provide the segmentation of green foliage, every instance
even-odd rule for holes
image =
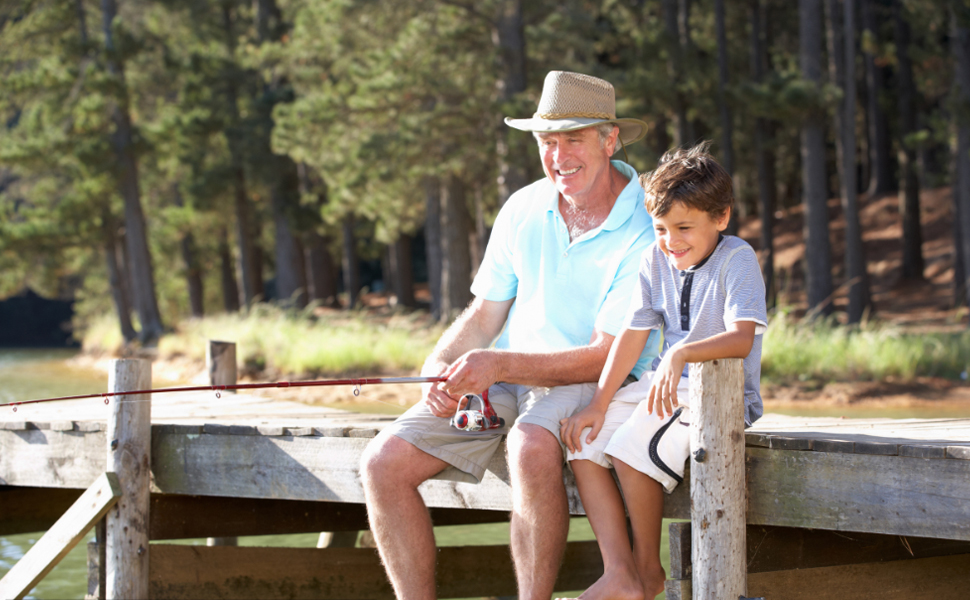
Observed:
[[[315,317],[312,309],[305,311],[287,311],[261,303],[247,313],[227,314],[186,321],[180,324],[176,331],[162,339],[158,349],[161,356],[186,356],[200,361],[204,361],[206,341],[214,338],[237,343],[237,360],[249,371],[298,376],[406,373],[417,371],[443,330],[421,314],[368,317],[363,313],[342,314],[331,311]],[[120,337],[114,333],[109,318],[104,318],[88,329],[83,341],[84,349],[94,352],[116,352],[122,343]]]
[[[844,327],[829,321],[806,322],[794,319],[783,312],[773,318],[764,337],[762,375],[766,382],[780,383],[876,380],[892,378],[907,381],[926,376],[959,379],[970,366],[970,332],[948,333],[904,332],[889,324],[873,322],[857,327]]]

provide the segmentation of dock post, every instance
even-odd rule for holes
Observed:
[[[236,385],[237,379],[236,344],[232,342],[209,340],[206,349],[206,362],[210,385]],[[209,537],[206,541],[206,546],[238,546],[238,537]],[[234,391],[228,390],[223,393],[235,393]]]
[[[690,487],[692,530],[692,595],[695,600],[732,600],[746,594],[746,513],[744,429],[744,375],[741,359],[720,359],[690,365],[691,450]]]
[[[112,396],[109,401],[110,411],[107,427],[107,471],[117,473],[122,489],[121,499],[105,516],[105,577],[104,598],[149,599],[149,522],[151,459],[151,394]],[[113,361],[109,372],[109,391],[118,392],[151,389],[151,364],[148,360],[125,359]]]

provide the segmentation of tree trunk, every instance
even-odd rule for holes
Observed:
[[[188,291],[190,308],[193,317],[200,318],[204,315],[204,301],[203,284],[196,245],[191,231],[187,231],[182,237],[180,243],[180,249],[185,266],[186,286]],[[177,184],[172,184],[175,206],[184,207],[184,201]]]
[[[349,213],[343,220],[342,224],[343,240],[343,248],[342,263],[344,287],[348,295],[348,309],[353,309],[357,304],[361,287],[359,263],[356,248],[356,239],[354,231],[355,223],[355,216]]]
[[[863,50],[867,85],[867,109],[869,169],[870,176],[867,194],[871,196],[883,194],[893,190],[895,184],[892,173],[891,143],[888,116],[880,100],[885,87],[883,67],[877,66],[873,53]],[[875,0],[861,0],[863,28],[874,40],[878,40],[878,21],[876,11]]]
[[[470,220],[465,198],[465,184],[456,174],[450,174],[442,187],[440,200],[441,204],[440,222],[441,236],[441,277],[442,303],[440,321],[445,322],[451,321],[471,301],[470,255],[469,238]]]
[[[233,267],[233,260],[231,255],[227,229],[224,226],[219,228],[218,237],[218,251],[220,263],[220,279],[223,301],[224,310],[229,313],[240,311],[240,299],[239,290]]]
[[[104,249],[111,292],[124,342],[127,344],[135,340],[137,336],[131,321],[131,307],[125,283],[128,278],[123,266],[118,263],[118,248],[117,223],[106,207],[102,214],[102,230]]]
[[[517,95],[525,91],[527,86],[526,69],[526,47],[521,0],[503,0],[499,5],[492,29],[492,40],[499,52],[501,70],[501,74],[496,83],[497,99],[500,105],[508,103]],[[500,123],[498,128],[497,149],[499,172],[498,184],[499,206],[503,205],[514,192],[528,184],[527,176],[522,158],[525,148],[515,147],[509,142],[515,134],[512,129]]]
[[[684,64],[685,60],[681,28],[682,4],[683,0],[663,0],[662,5],[668,51],[667,72],[674,90],[673,96],[676,137],[674,145],[683,146],[694,138],[691,134],[687,114],[687,102],[682,91],[683,81],[685,71]]]
[[[808,309],[812,315],[829,315],[832,311],[832,290],[831,259],[828,226],[824,131],[820,109],[813,109],[802,125],[801,138],[801,150],[805,215],[804,235],[806,244],[806,276]],[[799,61],[803,78],[817,85],[821,84],[821,67],[822,11],[821,0],[799,0]]]
[[[303,309],[307,304],[307,286],[302,249],[293,231],[287,211],[289,206],[298,202],[299,194],[295,163],[283,157],[272,157],[277,168],[274,174],[276,180],[273,184],[271,195],[273,216],[275,229],[276,290],[278,301],[286,305],[292,305]]]
[[[242,284],[240,304],[248,307],[259,297],[263,295],[263,282],[256,263],[259,259],[254,234],[253,209],[248,198],[242,153],[245,142],[241,130],[241,120],[238,107],[238,94],[236,78],[229,75],[226,79],[226,106],[229,113],[229,127],[226,133],[231,158],[238,253],[237,258],[237,268]],[[223,8],[223,25],[229,57],[234,57],[236,40],[234,31],[232,9],[230,3],[224,3]]]
[[[115,128],[112,139],[118,161],[118,181],[125,208],[125,223],[129,262],[127,266],[133,282],[134,305],[138,314],[141,328],[138,336],[144,345],[154,345],[164,330],[158,306],[151,257],[148,245],[147,232],[140,197],[138,167],[133,140],[123,62],[117,54],[114,46],[112,25],[117,12],[115,0],[102,0],[102,8],[105,40],[106,62],[110,73],[117,85],[118,95],[111,109]]]
[[[725,25],[725,13],[724,0],[715,0],[715,8],[716,32],[718,52],[718,101],[722,135],[721,163],[730,175],[734,175],[733,136],[733,126],[731,112],[727,97],[728,75],[728,55]],[[736,200],[731,216],[727,231],[730,235],[736,235],[738,230],[738,212],[740,195],[736,188],[734,192]]]
[[[430,297],[430,311],[432,316],[436,321],[442,318],[442,284],[441,280],[442,268],[442,249],[441,204],[441,184],[439,178],[427,177],[423,183],[426,201],[425,241],[429,291]]]
[[[845,268],[848,290],[847,322],[851,324],[860,323],[871,303],[859,212],[856,173],[856,147],[855,124],[856,92],[855,49],[855,13],[854,0],[827,0],[830,73],[835,84],[844,90],[841,105],[836,111],[836,144],[843,216],[845,223]]]
[[[305,245],[305,260],[310,300],[326,306],[338,307],[339,303],[337,296],[339,273],[329,249],[329,238],[319,235],[316,231],[312,230],[306,234],[307,241]]]
[[[952,40],[956,71],[954,85],[957,106],[953,112],[957,130],[957,144],[954,169],[955,184],[953,193],[955,213],[959,227],[956,238],[956,251],[961,253],[962,269],[960,276],[954,278],[958,286],[955,296],[970,304],[970,294],[967,289],[967,284],[970,280],[970,124],[966,116],[970,107],[970,9],[962,2],[951,2]]]
[[[395,297],[397,305],[412,308],[416,305],[413,290],[413,274],[411,256],[411,236],[402,233],[396,241],[388,246],[388,268],[390,278],[389,282],[391,290]]]
[[[776,295],[774,271],[773,227],[777,193],[774,154],[767,151],[774,146],[773,128],[764,118],[756,118],[754,132],[755,154],[758,178],[759,209],[761,220],[762,271],[765,279],[767,307],[771,308],[775,306]],[[754,81],[760,83],[766,74],[768,64],[764,37],[767,31],[767,8],[762,0],[754,0],[750,7],[751,37],[751,70]]]
[[[915,88],[912,65],[909,50],[911,35],[910,27],[900,0],[893,0],[893,11],[897,59],[897,80],[900,139],[899,143],[900,181],[899,205],[903,231],[902,262],[902,278],[912,280],[923,280],[924,262],[922,252],[922,244],[917,153],[908,137],[916,132]]]

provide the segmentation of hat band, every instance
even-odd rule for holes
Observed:
[[[548,120],[558,120],[574,118],[585,118],[608,119],[615,119],[613,115],[606,113],[535,113],[533,117]]]

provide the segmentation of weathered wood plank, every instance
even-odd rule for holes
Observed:
[[[890,535],[751,525],[747,525],[747,566],[749,574],[774,571],[917,559],[970,553],[970,542]],[[676,522],[669,525],[671,579],[688,579],[691,573],[691,522]]]
[[[893,534],[944,539],[970,540],[970,461],[924,459],[892,456],[806,452],[748,448],[746,457],[748,490],[747,523],[756,524]]]
[[[165,426],[153,427],[152,457],[153,493],[363,503],[358,471],[360,455],[369,440],[361,438],[239,436],[199,434],[197,428],[183,434],[181,427]],[[85,488],[105,469],[105,432],[4,432],[0,433],[0,484],[29,487]],[[504,447],[500,446],[481,485],[437,481],[428,482],[421,489],[431,507],[511,511]],[[683,485],[665,499],[665,516],[669,518],[689,518],[689,486]],[[564,473],[572,515],[584,514],[571,472],[567,468]]]
[[[153,548],[151,579],[151,598],[190,598],[202,600],[221,598],[260,599],[293,598],[338,598],[348,600],[394,597],[376,551],[371,549],[343,548],[306,549],[278,548],[177,546],[156,544]],[[440,547],[438,554],[437,580],[439,598],[515,595],[513,570],[507,546]],[[602,574],[602,563],[595,542],[574,542],[569,544],[556,586],[557,590],[583,589]]]
[[[301,533],[357,531],[368,528],[366,508],[361,504],[283,500],[152,494],[150,536],[152,540]],[[509,512],[446,508],[432,508],[430,512],[434,525],[447,525],[504,522],[508,520]]]
[[[116,503],[122,492],[117,476],[113,473],[105,473],[95,481],[53,526],[6,574],[0,581],[0,598],[22,599],[45,576],[57,565],[60,561],[84,536],[93,525],[97,521]]]
[[[800,569],[751,574],[748,581],[748,596],[789,600],[911,600],[919,598],[938,600],[965,600],[970,582],[970,554],[930,558],[810,569]]]
[[[150,559],[149,526],[151,463],[151,394],[129,394],[111,401],[106,440],[106,470],[119,474],[123,499],[105,514],[106,579],[104,583],[106,598],[147,599],[149,594],[149,565]],[[113,392],[127,392],[151,388],[151,361],[136,359],[113,359],[109,374],[109,390]]]
[[[0,536],[46,531],[75,503],[82,494],[82,490],[51,488],[25,488],[0,486]]]
[[[692,551],[693,559],[692,586],[699,598],[735,598],[744,592],[746,577],[745,555],[744,386],[744,375],[741,358],[722,359],[690,364],[690,448],[691,454],[690,497],[693,521],[701,525],[692,529]]]

